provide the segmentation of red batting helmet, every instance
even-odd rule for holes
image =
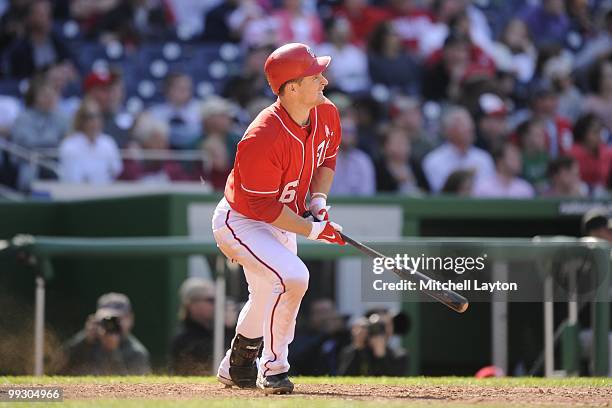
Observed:
[[[265,74],[269,84],[274,93],[278,94],[280,87],[288,81],[321,73],[326,69],[331,60],[331,56],[316,57],[311,48],[304,44],[298,43],[289,43],[278,48],[270,54],[266,61],[264,68]]]

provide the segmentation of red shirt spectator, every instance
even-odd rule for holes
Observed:
[[[335,17],[345,17],[349,22],[353,33],[352,42],[357,45],[361,46],[365,44],[370,34],[378,24],[391,18],[392,17],[389,11],[378,7],[368,5],[366,0],[345,0],[342,5],[335,10]]]
[[[575,143],[572,147],[570,154],[578,163],[580,172],[580,176],[583,181],[588,184],[590,188],[605,188],[609,181],[612,168],[612,148],[602,143],[601,136],[602,125],[600,120],[593,114],[586,114],[577,120],[574,130],[574,137]]]

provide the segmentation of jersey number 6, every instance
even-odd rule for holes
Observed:
[[[296,189],[299,183],[299,180],[295,180],[286,184],[280,197],[278,201],[281,203],[290,203],[294,201],[295,199],[296,193]]]

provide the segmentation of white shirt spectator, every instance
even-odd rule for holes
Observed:
[[[466,169],[474,169],[476,182],[483,177],[489,177],[495,174],[495,169],[493,161],[490,155],[485,151],[479,148],[472,146],[464,153],[451,144],[447,142],[435,149],[425,156],[423,163],[423,169],[430,187],[432,191],[436,193],[440,191],[449,175],[455,170]]]
[[[352,148],[347,151],[340,150],[337,158],[334,179],[330,192],[333,195],[343,195],[370,196],[376,194],[376,183],[374,166],[369,156],[362,151],[356,148]]]
[[[352,93],[364,91],[368,89],[370,85],[367,56],[363,50],[350,43],[339,49],[330,43],[324,43],[319,46],[317,50],[317,55],[326,55],[331,56],[334,63],[330,65],[327,71],[335,85],[341,90],[348,93]]]
[[[119,150],[116,143],[113,138],[105,134],[100,134],[93,143],[82,133],[77,132],[64,139],[59,148],[60,172],[60,178],[61,182],[102,184],[111,183],[122,171],[122,163]]]
[[[473,192],[473,197],[508,198],[523,199],[532,198],[535,196],[535,192],[532,186],[527,182],[517,177],[511,179],[509,183],[497,175],[491,177],[483,178],[475,185]]]
[[[158,119],[171,125],[171,119],[178,118],[182,119],[188,126],[198,128],[199,130],[200,122],[200,105],[202,103],[195,99],[193,99],[183,106],[179,107],[166,103],[157,104],[149,108],[149,112]]]

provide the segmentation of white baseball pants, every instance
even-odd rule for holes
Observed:
[[[264,348],[259,364],[260,375],[267,376],[283,373],[289,371],[288,354],[288,346],[294,338],[295,322],[301,301],[308,287],[309,271],[297,255],[296,235],[278,228],[270,224],[248,218],[232,209],[225,199],[221,199],[214,213],[212,223],[213,233],[218,246],[227,257],[240,263],[243,267],[248,286],[249,298],[239,315],[236,332],[248,338],[264,337]],[[219,368],[219,374],[229,379],[229,363],[230,349],[226,354]]]

